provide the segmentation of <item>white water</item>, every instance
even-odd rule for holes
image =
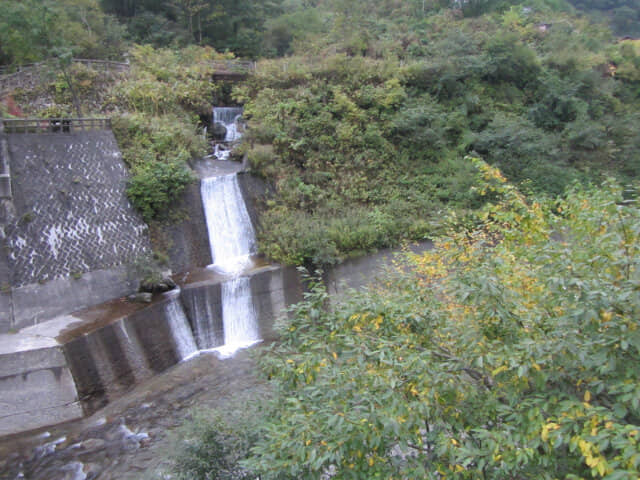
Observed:
[[[196,353],[198,350],[189,323],[182,306],[176,295],[165,306],[165,310],[171,332],[180,360],[184,360]]]
[[[209,235],[213,265],[217,269],[233,275],[232,279],[221,284],[222,317],[224,346],[212,349],[224,357],[232,355],[237,349],[246,347],[259,341],[258,324],[252,298],[249,277],[240,277],[241,271],[251,265],[250,255],[255,252],[256,243],[254,230],[243,198],[239,186],[236,174],[207,178],[202,181],[201,190]]]
[[[201,185],[201,192],[209,236],[213,265],[218,269],[226,273],[237,273],[250,264],[249,256],[255,252],[255,233],[243,198],[238,183],[236,174],[231,174],[203,179]]]
[[[224,335],[224,345],[216,349],[223,357],[229,356],[239,349],[248,347],[260,341],[256,313],[254,309],[249,277],[236,277],[222,284],[222,308]]]
[[[227,160],[230,154],[230,144],[237,141],[242,137],[242,133],[239,127],[239,121],[244,110],[240,107],[213,107],[213,122],[221,124],[226,128],[226,134],[224,140],[225,146],[222,146],[216,143],[214,147],[214,156],[220,160]]]

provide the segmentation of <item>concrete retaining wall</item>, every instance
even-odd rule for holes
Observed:
[[[389,276],[389,270],[402,265],[402,252],[409,251],[415,253],[419,253],[433,248],[433,242],[425,241],[418,244],[412,245],[405,249],[385,249],[378,252],[361,257],[348,260],[327,270],[324,276],[324,280],[331,299],[335,302],[347,297],[350,289],[358,290],[382,281]]]
[[[133,278],[129,278],[126,266],[111,269],[91,271],[83,274],[77,278],[71,277],[59,278],[45,283],[30,284],[12,289],[12,299],[14,327],[40,323],[60,315],[78,310],[129,294],[137,288],[137,282]]]
[[[150,250],[147,228],[126,198],[127,171],[112,132],[107,129],[72,133],[28,134],[0,134],[6,145],[11,166],[12,202],[0,220],[3,246],[0,261],[0,333],[23,327],[131,292],[136,282],[128,278],[125,266]]]
[[[26,334],[0,336],[0,436],[38,428],[75,419],[82,417],[82,408],[78,400],[73,379],[60,346],[55,340]]]
[[[200,182],[194,182],[187,187],[178,205],[175,207],[179,220],[154,223],[151,226],[151,238],[154,251],[165,253],[169,259],[169,266],[174,273],[182,272],[199,267],[204,267],[212,263],[207,230],[200,190]]]
[[[112,132],[104,130],[77,133],[31,134],[8,134],[8,139],[16,220],[7,226],[7,244],[12,276],[12,285],[16,287],[125,264],[134,260],[149,249],[146,226],[132,208],[125,195],[127,172]]]

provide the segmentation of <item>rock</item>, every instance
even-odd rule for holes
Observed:
[[[85,450],[90,451],[95,451],[101,449],[99,448],[103,448],[106,442],[104,440],[95,438],[90,438],[86,440],[85,440],[81,443],[81,447]]]
[[[152,301],[152,293],[148,292],[140,292],[138,293],[127,297],[130,302],[139,303],[151,303]]]
[[[102,473],[102,469],[99,464],[93,463],[89,463],[84,465],[84,473],[86,476],[86,480],[90,480],[97,479],[100,475]]]
[[[169,276],[163,277],[161,281],[155,282],[144,282],[140,284],[139,290],[140,292],[157,293],[163,293],[176,288],[176,284]]]
[[[229,159],[234,161],[241,162],[243,161],[243,154],[237,151],[232,149],[230,152],[229,157]]]
[[[227,133],[227,129],[223,124],[219,123],[214,123],[211,129],[211,135],[214,140],[219,141],[224,141]]]

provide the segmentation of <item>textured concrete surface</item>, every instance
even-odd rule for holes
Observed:
[[[183,272],[194,268],[207,266],[212,263],[207,229],[202,202],[199,182],[195,182],[187,186],[179,203],[176,207],[178,220],[155,223],[151,226],[151,238],[154,250],[165,253],[169,258],[169,266],[174,273]]]
[[[137,285],[127,272],[126,266],[150,250],[147,228],[126,199],[127,172],[113,134],[109,131],[89,131],[74,133],[37,134],[2,134],[6,147],[3,157],[9,158],[13,190],[11,200],[2,200],[0,211],[0,240],[2,247],[0,254],[0,334],[133,292]]]
[[[238,182],[244,198],[247,208],[250,217],[255,230],[259,232],[260,226],[260,220],[259,213],[266,201],[273,193],[270,189],[271,187],[262,179],[248,172],[239,172],[238,177]]]
[[[181,298],[187,315],[189,319],[192,331],[199,349],[214,348],[224,344],[224,335],[222,313],[221,282],[207,282],[205,283],[195,284],[183,287],[181,293]]]
[[[74,381],[66,364],[66,360],[57,342],[51,338],[17,334],[15,335],[0,335],[0,435],[4,435],[33,429],[79,418],[83,413],[77,397]]]
[[[128,279],[126,267],[119,267],[111,269],[87,272],[77,279],[72,277],[60,278],[42,284],[37,283],[14,288],[12,294],[13,302],[14,328],[18,328],[36,323],[42,322],[62,314],[71,312],[126,295],[135,290],[137,284],[133,279]]]
[[[132,261],[149,249],[146,226],[132,208],[125,195],[127,172],[113,134],[109,131],[93,131],[88,132],[61,134],[7,134],[9,147],[16,213],[16,220],[7,226],[7,244],[12,275],[12,285],[16,287],[125,264]]]
[[[266,341],[276,340],[277,336],[275,325],[276,321],[284,314],[287,307],[302,300],[302,284],[299,274],[296,269],[292,267],[284,268],[273,266],[265,268],[251,276],[251,287],[254,305],[259,320],[260,337]]]

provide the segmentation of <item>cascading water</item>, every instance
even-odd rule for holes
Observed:
[[[214,125],[219,124],[225,127],[226,131],[225,137],[223,141],[224,146],[217,142],[214,146],[214,156],[220,160],[227,160],[230,153],[229,145],[241,138],[242,134],[238,127],[239,121],[242,116],[243,110],[241,107],[213,107],[213,119]]]
[[[247,209],[238,184],[237,174],[223,175],[202,180],[201,189],[210,242],[212,256],[215,268],[235,277],[221,284],[222,294],[222,316],[224,345],[215,349],[224,356],[230,355],[238,349],[251,345],[259,340],[257,320],[250,289],[249,278],[239,276],[243,269],[250,265],[250,256],[255,250],[255,235]]]
[[[236,273],[249,264],[249,256],[255,252],[255,234],[238,182],[237,173],[202,179],[201,190],[209,236],[213,264],[220,270],[227,273]]]
[[[218,270],[233,276],[231,280],[224,282],[221,286],[222,317],[224,345],[214,349],[224,356],[230,355],[238,349],[248,346],[260,340],[257,318],[251,293],[249,278],[241,276],[241,272],[251,264],[250,255],[255,253],[256,244],[255,233],[238,182],[237,173],[202,179],[201,190],[209,237],[213,266]],[[242,113],[242,108],[228,107],[226,108],[214,108],[214,122],[221,123],[227,128],[225,141],[232,142],[238,140],[242,134],[237,128],[237,122]]]
[[[198,350],[187,318],[177,296],[174,295],[170,302],[166,303],[165,310],[168,321],[169,327],[172,333],[172,337],[175,343],[176,350],[180,360],[184,360],[196,353]]]
[[[217,350],[224,356],[230,355],[237,350],[252,345],[260,340],[258,331],[257,318],[253,303],[249,279],[248,277],[236,277],[222,284],[222,307],[224,338],[224,345]]]

